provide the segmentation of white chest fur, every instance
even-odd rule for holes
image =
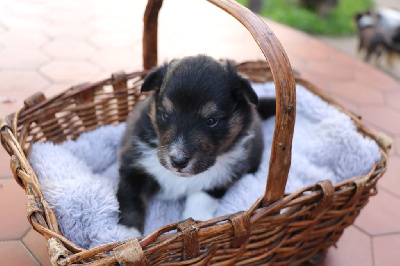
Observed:
[[[217,157],[216,163],[210,168],[204,172],[191,177],[180,177],[168,170],[160,164],[157,154],[157,149],[149,148],[145,143],[140,143],[140,147],[143,152],[143,157],[139,162],[150,174],[154,176],[161,186],[161,189],[157,197],[164,199],[178,199],[190,194],[204,190],[211,189],[215,187],[222,186],[231,181],[232,175],[232,169],[237,163],[240,160],[247,157],[247,151],[245,147],[246,142],[254,136],[252,133],[241,139],[235,147],[230,151]]]

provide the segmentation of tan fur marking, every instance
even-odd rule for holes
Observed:
[[[154,99],[151,103],[150,108],[150,117],[156,131],[158,132],[156,121],[156,108],[155,104],[156,106]]]
[[[214,153],[216,147],[211,143],[210,142],[205,135],[201,134],[197,134],[195,137],[196,141],[200,144],[202,150],[206,153],[213,154],[213,151]]]
[[[222,151],[229,147],[238,135],[242,129],[243,117],[237,114],[234,114],[229,121],[229,128],[228,137],[224,143],[222,145],[220,149],[220,151]]]
[[[162,104],[164,108],[165,108],[168,113],[172,113],[174,110],[174,106],[170,99],[166,97],[163,97]]]
[[[168,64],[167,71],[165,75],[164,80],[171,80],[169,79],[173,78],[173,74],[174,70],[178,67],[181,62],[181,59],[174,59]],[[161,92],[164,91],[164,87],[162,85],[160,90]]]
[[[217,107],[215,103],[216,102],[211,101],[207,103],[199,110],[200,115],[205,118],[206,118],[210,116],[219,109]]]
[[[162,144],[165,144],[165,142],[171,142],[171,140],[173,136],[173,132],[175,131],[173,127],[170,128],[165,131],[167,132],[165,132],[161,135],[159,137],[162,145],[160,146],[164,146],[161,148],[166,148],[166,150],[167,152],[169,147],[168,147]]]

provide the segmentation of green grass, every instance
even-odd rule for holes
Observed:
[[[319,18],[316,13],[307,9],[303,8],[298,5],[296,0],[264,0],[263,7],[260,13],[263,16],[292,27],[313,34],[339,36],[352,35],[355,31],[355,26],[353,21],[353,17],[355,13],[368,9],[373,7],[373,0],[339,0],[339,4],[331,12],[323,18]],[[243,5],[247,5],[248,0],[236,0]]]

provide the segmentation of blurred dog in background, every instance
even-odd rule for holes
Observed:
[[[357,13],[355,16],[355,20],[357,27],[357,32],[359,40],[358,51],[360,53],[365,53],[364,57],[364,61],[371,62],[376,65],[380,64],[380,58],[384,56],[386,57],[386,64],[389,69],[393,66],[394,60],[400,60],[400,11],[395,9],[387,8],[381,8],[379,9],[371,10],[361,13]]]
[[[370,14],[376,23],[377,26],[383,29],[387,32],[391,39],[394,43],[400,44],[400,10],[395,9],[391,8],[379,8],[375,10],[371,10]]]

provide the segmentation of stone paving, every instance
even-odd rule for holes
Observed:
[[[142,17],[146,0],[76,0],[62,1],[40,0],[19,0],[15,1],[0,1],[0,115],[4,116],[22,107],[24,99],[37,91],[43,91],[49,97],[79,83],[102,79],[119,70],[131,71],[141,69],[141,45]],[[396,141],[391,152],[388,171],[378,185],[379,194],[372,198],[353,225],[346,229],[336,248],[331,248],[323,265],[359,265],[392,266],[399,265],[400,257],[398,250],[400,243],[400,134],[400,83],[370,66],[334,49],[306,34],[267,20],[287,51],[293,67],[305,77],[324,90],[347,108],[362,116],[366,124],[375,130],[387,133]],[[176,57],[201,53],[206,53],[217,58],[230,58],[238,61],[263,58],[255,42],[239,23],[203,0],[180,1],[176,0],[166,0],[160,15],[160,62]],[[26,218],[24,191],[14,181],[9,168],[9,156],[0,148],[0,265],[50,265],[44,239],[32,229]]]

